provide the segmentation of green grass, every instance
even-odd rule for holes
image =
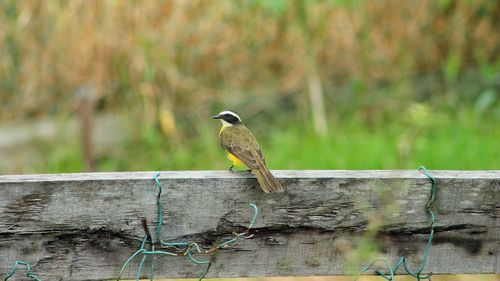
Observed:
[[[271,167],[278,169],[412,169],[422,165],[435,169],[500,169],[500,128],[494,128],[493,124],[482,128],[473,122],[459,122],[415,132],[412,127],[406,127],[400,124],[390,124],[371,130],[364,129],[358,126],[337,128],[328,136],[323,138],[315,136],[313,131],[294,129],[277,133],[268,145],[266,152]]]
[[[329,134],[323,137],[318,136],[307,126],[290,122],[278,122],[270,124],[265,129],[257,119],[248,125],[254,132],[261,145],[271,169],[415,169],[422,164],[431,169],[469,169],[500,169],[500,128],[494,120],[486,121],[466,113],[453,117],[440,115],[423,117],[411,110],[408,114],[376,124],[368,124],[353,118],[348,121],[330,121]],[[149,128],[140,131],[135,138],[124,141],[123,145],[119,146],[99,157],[96,168],[101,171],[154,170],[211,170],[226,169],[230,164],[218,142],[217,135],[219,126],[217,122],[208,122],[205,127],[188,139],[176,140],[168,139],[155,129]],[[42,167],[35,168],[35,172],[76,172],[83,169],[78,142],[74,141],[66,146],[50,150]],[[413,118],[416,113],[419,118]]]

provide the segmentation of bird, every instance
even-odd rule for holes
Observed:
[[[236,112],[229,110],[225,110],[212,117],[215,119],[220,119],[222,126],[219,133],[219,139],[222,146],[227,152],[227,158],[233,162],[229,169],[232,173],[234,167],[241,168],[248,167],[256,177],[262,189],[265,193],[276,192],[281,192],[284,190],[281,184],[272,174],[267,167],[264,156],[260,147],[251,131],[243,124],[241,119]]]

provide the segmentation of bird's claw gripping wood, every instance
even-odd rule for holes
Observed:
[[[235,165],[231,165],[228,169],[228,171],[230,171],[232,173],[250,173],[253,171],[250,169],[248,169],[240,171],[235,171],[234,169]]]

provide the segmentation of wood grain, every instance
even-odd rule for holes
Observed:
[[[354,272],[363,266],[347,262],[367,230],[380,225],[374,236],[382,255],[395,262],[402,255],[407,255],[415,269],[419,264],[429,232],[428,219],[424,206],[430,191],[430,181],[418,171],[273,171],[287,191],[279,194],[263,194],[252,174],[234,174],[223,171],[170,171],[161,173],[160,179],[164,188],[162,198],[164,209],[163,239],[169,241],[195,241],[208,248],[222,238],[230,237],[232,231],[243,231],[252,217],[251,201],[261,210],[251,239],[242,240],[226,249],[201,257],[214,261],[208,277],[339,275]],[[116,278],[121,266],[129,256],[139,248],[140,241],[145,235],[140,219],[146,217],[154,237],[156,214],[154,172],[126,172],[122,173],[95,173],[0,176],[0,280],[10,270],[16,259],[31,262],[34,271],[45,279],[98,280]],[[435,239],[426,270],[435,274],[460,273],[500,273],[499,255],[500,235],[500,171],[430,171],[437,178],[437,195],[434,207],[437,217]],[[203,269],[182,257],[157,257],[155,261],[157,278],[174,278],[197,277]],[[124,277],[135,278],[136,261]]]

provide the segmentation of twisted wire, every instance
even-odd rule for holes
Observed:
[[[371,269],[377,262],[383,261],[386,265],[388,270],[387,274],[379,270],[375,270],[375,273],[387,280],[391,281],[395,280],[395,274],[402,265],[405,271],[405,272],[419,281],[427,279],[427,280],[432,281],[432,273],[426,274],[422,274],[423,271],[430,253],[434,234],[434,224],[436,220],[436,216],[431,208],[433,203],[434,203],[436,191],[436,180],[428,171],[424,166],[421,166],[417,169],[425,174],[424,175],[431,181],[431,189],[429,198],[425,205],[426,210],[430,219],[429,228],[430,228],[430,232],[424,252],[423,258],[421,263],[416,271],[411,270],[408,265],[408,259],[404,256],[399,259],[394,268],[392,268],[391,264],[387,258],[379,258],[361,270],[361,272],[353,279],[356,280],[364,273]]]

